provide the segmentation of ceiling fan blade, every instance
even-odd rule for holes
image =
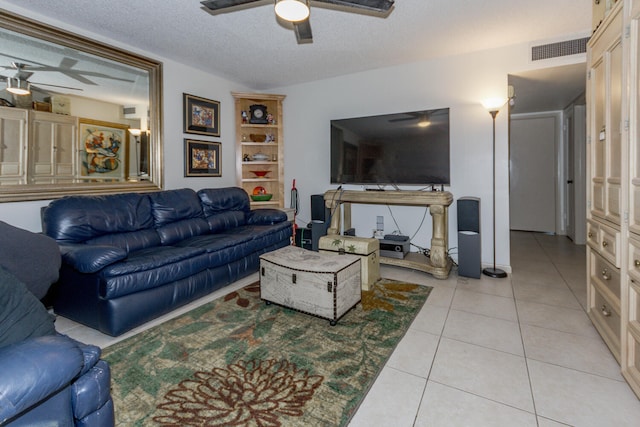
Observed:
[[[261,1],[263,0],[205,0],[200,3],[207,8],[214,11],[233,7],[255,2]]]
[[[389,10],[394,4],[394,0],[312,0],[318,2],[332,4],[342,6],[355,8],[364,9],[377,12],[385,12]]]
[[[295,33],[298,44],[307,43],[312,43],[312,32],[309,18],[302,21],[293,23]]]
[[[39,82],[31,82],[36,85],[43,86],[53,87],[67,89],[78,91],[83,91],[83,89],[79,88],[64,86],[52,84],[48,84]]]
[[[405,121],[416,120],[419,118],[417,117],[408,117],[408,118],[390,119],[389,118],[388,122],[400,122]]]
[[[23,70],[19,70],[15,75],[14,78],[16,78],[22,80],[28,80],[33,74],[33,72],[28,72]]]

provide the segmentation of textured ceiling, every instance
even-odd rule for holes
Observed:
[[[0,6],[27,16],[33,11],[143,50],[150,56],[165,57],[262,91],[280,87],[373,69],[521,43],[564,40],[588,35],[591,25],[591,0],[396,0],[394,7],[386,18],[360,13],[347,13],[344,9],[311,2],[311,23],[314,43],[297,45],[292,27],[276,19],[271,0],[256,2],[256,6],[236,8],[233,12],[212,14],[196,0],[113,0],[89,3],[85,0],[0,0]],[[540,82],[533,79],[537,86],[535,92],[523,86],[519,92],[521,109],[526,108],[524,94],[529,92],[531,96],[547,93],[566,98],[566,85],[554,88],[552,93],[540,88]],[[554,79],[554,73],[545,73],[545,79]],[[578,78],[584,80],[584,72],[578,72]],[[520,78],[519,83],[526,84],[529,80]]]

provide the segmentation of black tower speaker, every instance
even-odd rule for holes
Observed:
[[[311,221],[317,221],[328,222],[330,219],[330,209],[325,207],[324,195],[320,194],[321,195],[311,195]]]
[[[327,234],[327,230],[330,224],[330,209],[325,207],[324,195],[311,195],[311,222],[307,225],[311,232],[310,243],[311,241],[310,249],[317,251],[319,250],[319,238]]]
[[[457,200],[458,234],[458,274],[465,277],[480,278],[482,269],[481,264],[481,246],[480,223],[480,199],[473,197],[464,197]]]

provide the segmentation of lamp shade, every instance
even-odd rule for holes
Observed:
[[[296,0],[276,0],[275,7],[275,13],[281,18],[288,21],[294,22],[298,22],[303,20],[309,17],[310,12],[309,7],[306,1]]]
[[[129,128],[131,129],[128,129],[129,132],[132,136],[137,137],[141,135],[141,129]]]
[[[6,90],[11,93],[17,95],[26,95],[30,94],[30,85],[28,81],[22,79],[16,78],[7,78],[7,86]]]
[[[507,100],[503,98],[499,97],[494,97],[496,98],[489,98],[482,101],[482,104],[485,109],[490,112],[500,110],[505,104]]]

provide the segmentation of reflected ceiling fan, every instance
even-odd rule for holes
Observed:
[[[392,119],[389,120],[389,122],[394,122],[413,121],[417,120],[420,127],[426,127],[430,126],[432,121],[432,117],[436,116],[445,111],[447,109],[437,109],[433,110],[428,110],[415,112],[401,113],[409,117],[404,117]]]
[[[29,81],[29,79],[33,74],[33,72],[25,70],[30,67],[30,65],[18,62],[12,62],[10,66],[1,66],[1,68],[8,70],[17,70],[13,77],[7,76],[0,76],[0,81],[6,81],[6,90],[15,95],[26,95],[30,94],[32,90],[48,93],[46,90],[40,88],[36,85],[59,88],[79,91],[83,91],[83,89],[79,88]]]
[[[394,0],[275,0],[275,11],[277,16],[292,23],[295,31],[297,41],[299,44],[312,42],[312,33],[309,18],[310,11],[309,7],[309,3],[321,3],[342,6],[347,8],[358,9],[383,15],[390,10],[394,3]],[[234,8],[238,6],[245,5],[252,3],[262,3],[264,0],[205,0],[200,3],[210,10],[216,12]]]

